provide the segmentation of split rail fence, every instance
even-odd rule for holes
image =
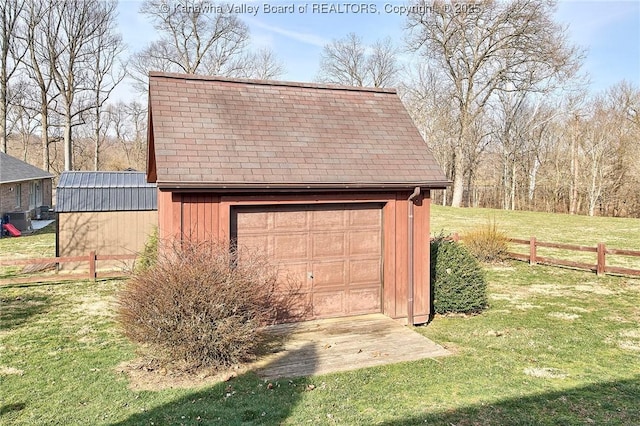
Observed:
[[[541,264],[590,270],[598,275],[609,274],[640,276],[640,269],[636,269],[616,266],[607,266],[606,262],[609,255],[618,255],[634,257],[640,257],[640,251],[623,249],[608,249],[604,243],[598,243],[596,247],[561,243],[555,243],[538,241],[535,236],[528,239],[509,238],[508,241],[513,244],[520,245],[525,245],[529,247],[529,254],[508,251],[508,256],[513,259],[529,262],[530,265]],[[596,264],[573,261],[537,255],[538,248],[547,248],[583,252],[589,252],[596,253]],[[458,233],[454,233],[450,238],[456,242],[462,239]]]
[[[22,259],[0,260],[0,266],[42,265],[44,269],[48,266],[58,268],[60,264],[67,263],[88,263],[88,271],[76,272],[59,272],[52,274],[16,273],[20,276],[5,278],[0,278],[0,285],[19,284],[46,282],[52,282],[83,279],[95,280],[99,278],[110,278],[126,276],[128,273],[125,269],[117,270],[108,270],[102,271],[98,269],[98,262],[103,261],[118,261],[135,260],[138,256],[134,254],[118,255],[98,255],[92,250],[88,255],[82,256],[41,258]]]
[[[640,257],[640,251],[621,249],[607,249],[604,243],[598,243],[596,247],[559,243],[554,243],[538,241],[535,236],[528,239],[509,238],[509,242],[518,245],[525,245],[529,247],[529,253],[508,252],[509,257],[517,260],[526,261],[533,265],[542,264],[590,270],[600,275],[609,274],[640,276],[640,269],[636,269],[616,266],[607,266],[606,262],[609,255],[618,255],[636,257]],[[138,256],[134,254],[118,255],[98,255],[92,250],[88,255],[82,256],[0,260],[0,266],[41,265],[58,267],[61,263],[80,262],[88,262],[88,272],[43,274],[21,273],[16,277],[0,278],[0,285],[64,281],[68,280],[108,278],[125,276],[129,273],[125,269],[117,270],[100,271],[97,267],[98,261],[115,260],[135,260]],[[538,248],[547,248],[583,252],[591,252],[596,254],[596,264],[567,260],[537,255]],[[456,241],[460,241],[460,236],[456,233],[450,238]]]

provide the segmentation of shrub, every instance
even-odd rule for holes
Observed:
[[[482,311],[487,305],[486,281],[478,262],[468,251],[464,246],[440,235],[431,242],[431,277],[434,290],[433,304],[435,312],[440,314],[447,313],[472,313]]]
[[[154,359],[179,365],[186,369],[205,367],[226,367],[251,358],[262,341],[262,327],[274,321],[278,315],[286,315],[294,296],[290,294],[283,296],[276,293],[276,282],[277,270],[259,253],[242,252],[241,260],[237,261],[236,253],[221,243],[203,243],[183,242],[161,250],[154,265],[147,269],[137,271],[127,283],[119,295],[118,306],[118,318],[126,336],[133,341],[147,346]]]
[[[463,242],[473,256],[481,262],[499,262],[503,261],[507,258],[508,248],[508,237],[502,232],[498,230],[495,220],[469,232],[463,236]]]
[[[139,272],[145,271],[154,266],[157,260],[158,254],[158,229],[155,225],[152,231],[149,235],[146,242],[144,247],[142,253],[140,253],[138,262],[135,269]]]

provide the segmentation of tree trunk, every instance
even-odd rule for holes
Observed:
[[[6,116],[7,112],[6,103],[6,87],[3,86],[0,90],[0,150],[5,153],[7,153],[7,124]]]
[[[578,150],[577,137],[574,132],[571,141],[571,163],[570,163],[572,178],[571,182],[570,195],[570,214],[576,214],[578,210],[578,182],[579,178],[578,167]]]
[[[98,107],[96,115],[96,123],[94,131],[95,131],[95,139],[94,162],[94,170],[97,171],[99,170],[99,165],[100,143],[100,111]]]
[[[461,146],[457,146],[455,149],[455,153],[453,173],[453,191],[451,205],[453,207],[461,207],[462,202],[463,198],[464,184],[464,164],[463,160],[464,156],[463,150]]]
[[[64,131],[63,135],[64,141],[64,171],[72,171],[72,143],[71,139],[72,133],[71,119],[71,115],[70,108],[67,109],[65,118],[64,123]]]
[[[49,153],[48,132],[48,110],[47,103],[42,99],[41,108],[41,136],[42,158],[42,168],[48,172],[50,171],[50,157]]]
[[[511,179],[511,183],[510,204],[510,210],[515,210],[516,188],[516,184],[517,164],[514,156],[514,158],[512,164]]]
[[[537,173],[541,164],[537,156],[533,161],[532,167],[529,174],[529,188],[528,193],[529,209],[533,210],[535,206],[535,193],[537,181]]]

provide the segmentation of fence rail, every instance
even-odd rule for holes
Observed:
[[[57,268],[62,264],[67,263],[86,262],[88,265],[88,272],[76,273],[61,273],[57,270],[55,274],[46,274],[20,273],[24,276],[6,278],[0,278],[0,285],[20,284],[83,279],[95,280],[99,278],[106,278],[119,277],[127,275],[126,271],[122,270],[116,270],[100,271],[97,267],[99,261],[116,260],[135,260],[138,256],[134,254],[116,255],[96,255],[95,251],[91,251],[88,255],[80,256],[71,256],[40,258],[20,259],[0,260],[0,266],[42,265],[51,265]]]
[[[624,249],[608,249],[604,243],[598,243],[596,247],[571,244],[538,241],[535,236],[529,239],[509,238],[510,243],[529,246],[529,253],[507,252],[508,256],[513,259],[528,262],[533,265],[536,264],[542,264],[554,266],[562,266],[593,271],[600,275],[608,273],[612,274],[640,276],[640,270],[631,268],[612,266],[606,266],[607,255],[618,255],[636,257],[640,257],[640,251]],[[596,253],[596,263],[593,264],[549,257],[545,256],[538,256],[537,251],[539,247],[575,251]],[[457,242],[463,239],[458,233],[453,233],[449,239]]]
[[[527,261],[531,264],[542,264],[564,266],[594,271],[598,275],[602,275],[608,273],[628,275],[640,276],[640,270],[630,268],[610,266],[606,266],[607,255],[619,255],[635,257],[640,257],[640,251],[623,249],[607,249],[605,243],[598,243],[596,247],[561,243],[554,243],[538,241],[536,237],[532,237],[528,240],[524,239],[509,238],[509,242],[529,246],[529,254],[510,252],[507,254],[513,258],[519,260]],[[596,253],[596,263],[594,264],[567,260],[538,255],[536,250],[540,247],[575,251]]]

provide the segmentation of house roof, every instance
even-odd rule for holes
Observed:
[[[56,211],[63,212],[127,211],[157,210],[157,189],[155,184],[146,182],[145,172],[133,172],[69,171],[61,173],[56,194],[57,199]]]
[[[394,90],[349,87],[302,83],[248,80],[151,72],[149,80],[149,120],[148,181],[157,182],[159,188],[275,189],[282,188],[408,188],[418,186],[442,189],[449,183]]]
[[[45,171],[23,161],[9,155],[3,152],[0,152],[0,184],[26,181],[40,179],[53,178],[53,175]]]

